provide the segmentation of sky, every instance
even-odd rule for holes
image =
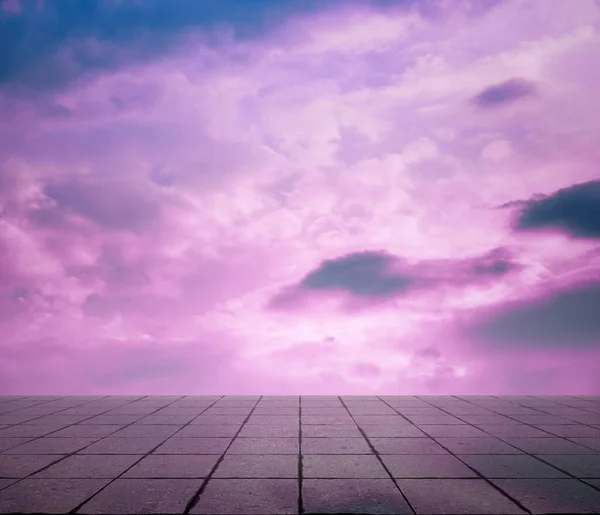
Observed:
[[[437,0],[222,0],[215,2],[192,0],[0,0],[0,47],[7,49],[0,60],[0,394],[381,395],[583,395],[600,394],[600,142],[600,2],[595,0]]]

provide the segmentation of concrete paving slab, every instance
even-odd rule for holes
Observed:
[[[431,454],[435,455],[440,454],[449,454],[449,452],[439,445],[435,440],[428,438],[370,438],[369,441],[378,454],[397,454],[402,455],[406,454],[425,455]]]
[[[0,424],[0,493],[11,492],[5,511],[42,512],[114,513],[184,513],[234,513],[356,513],[522,513],[524,508],[532,513],[600,513],[600,429],[581,421],[600,421],[600,403],[573,397],[540,398],[532,396],[493,397],[401,396],[330,396],[290,397],[156,396],[149,398],[130,396],[111,396],[98,399],[79,397],[42,397],[0,401],[7,408],[4,414],[21,422]],[[37,492],[27,504],[17,506],[16,495],[28,495],[34,485],[47,494],[45,507]]]
[[[194,425],[193,422],[191,424],[184,427],[174,434],[172,438],[187,437],[223,438],[226,437],[234,437],[238,432],[242,426],[241,424],[231,425]]]
[[[474,424],[474,426],[490,435],[498,437],[553,437],[554,435],[537,428],[520,423],[513,425],[498,425],[478,424]]]
[[[0,437],[0,452],[6,450],[10,449],[16,446],[31,440],[31,438],[6,437]]]
[[[177,425],[182,426],[192,421],[196,416],[195,414],[166,415],[152,414],[147,416],[136,421],[133,425]]]
[[[523,451],[495,437],[476,438],[456,437],[436,437],[435,440],[444,447],[454,454],[523,454]]]
[[[414,513],[411,508],[394,482],[390,478],[382,479],[306,479],[303,483],[303,500],[305,513],[324,513],[383,514],[401,515]]]
[[[303,455],[303,470],[304,478],[332,478],[347,479],[354,478],[358,479],[367,478],[389,478],[389,476],[376,456],[372,455],[315,455]]]
[[[44,437],[32,440],[5,450],[0,454],[17,454],[21,455],[28,454],[68,454],[76,452],[99,440],[99,437],[81,437],[73,438],[67,437],[61,438]]]
[[[575,479],[494,479],[491,481],[519,502],[534,514],[569,514],[600,513],[600,491],[593,488]]]
[[[201,486],[202,479],[141,479],[119,478],[110,483],[107,487],[94,496],[76,512],[80,514],[150,514],[183,513],[187,503]]]
[[[108,484],[109,479],[37,479],[29,478],[15,483],[0,491],[0,513],[67,513],[75,508],[89,497]]]
[[[368,438],[375,437],[426,437],[427,435],[417,427],[412,425],[399,425],[389,426],[367,425],[362,425],[361,428],[364,431]]]
[[[523,478],[539,479],[548,478],[565,478],[569,476],[554,468],[531,456],[525,455],[459,455],[460,459],[475,469],[486,478],[508,478],[512,479]],[[546,461],[548,457],[543,457]]]
[[[71,425],[56,431],[52,432],[51,437],[69,437],[73,438],[86,437],[93,437],[102,438],[112,434],[124,427],[120,425],[81,425]]]
[[[141,456],[131,455],[73,455],[67,457],[59,462],[31,476],[35,478],[72,479],[115,478],[121,474],[139,460]]]
[[[298,455],[299,451],[299,442],[298,438],[243,438],[237,437],[227,451],[227,454],[276,454],[285,455],[289,454]]]
[[[463,478],[478,477],[477,474],[470,469],[456,457],[451,455],[382,455],[383,462],[390,472],[393,478]]]
[[[150,455],[145,457],[130,469],[125,472],[122,477],[127,478],[206,478],[219,459],[219,455]]]
[[[584,437],[582,438],[577,437],[573,438],[568,438],[569,440],[586,447],[596,451],[596,452],[600,452],[600,438],[595,437],[591,438]]]
[[[183,437],[181,438],[169,438],[156,449],[152,454],[214,454],[219,455],[223,454],[232,441],[231,437],[214,438],[192,437]]]
[[[419,429],[431,437],[467,437],[471,438],[482,437],[489,437],[491,436],[482,430],[470,425],[464,424],[458,424],[454,425],[418,425]]]
[[[294,479],[212,479],[201,496],[198,503],[190,510],[190,514],[230,514],[283,515],[298,514],[298,482]]]
[[[271,438],[283,438],[298,437],[298,428],[294,426],[277,426],[251,425],[248,424],[243,427],[237,437],[246,438],[258,437]]]
[[[222,462],[219,465],[214,475],[215,478],[294,478],[298,477],[298,456],[288,455],[225,455]]]
[[[133,438],[146,437],[163,437],[167,438],[171,436],[183,427],[179,425],[140,425],[132,424],[116,431],[112,436],[117,437],[129,437]]]
[[[18,481],[18,479],[0,479],[0,490],[1,490]]]
[[[543,460],[569,473],[578,478],[600,478],[600,455],[596,454],[592,455],[548,455],[540,456]]]
[[[122,438],[109,436],[90,445],[78,452],[81,454],[146,454],[167,439],[162,437],[134,438]]]
[[[364,438],[357,425],[354,424],[350,425],[302,425],[302,433],[303,437],[339,438],[348,438],[353,437],[360,438]]]
[[[396,481],[399,487],[405,495],[417,514],[438,515],[471,514],[475,515],[492,514],[521,514],[526,512],[483,479],[400,479]]]
[[[559,454],[594,454],[595,451],[571,441],[559,437],[553,438],[539,438],[535,437],[531,438],[504,438],[503,440],[513,446],[530,454],[536,455]]]
[[[538,428],[558,436],[570,438],[571,437],[583,437],[594,438],[592,437],[600,438],[600,429],[593,427],[581,425],[537,425]]]
[[[374,454],[364,438],[338,438],[334,437],[330,438],[309,438],[302,439],[302,455],[319,454]]]

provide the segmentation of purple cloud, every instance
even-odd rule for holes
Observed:
[[[531,231],[547,229],[557,229],[577,238],[590,238],[595,239],[600,238],[600,180],[594,180],[563,188],[549,195],[536,198],[528,201],[524,201],[514,226],[517,231]]]
[[[415,291],[449,285],[457,286],[501,277],[522,267],[511,259],[510,252],[502,247],[490,251],[483,255],[465,259],[426,261],[410,264],[399,258],[384,251],[365,251],[348,254],[336,259],[325,260],[314,270],[310,272],[296,285],[286,287],[271,299],[270,306],[277,308],[296,308],[304,303],[313,291],[320,294],[329,292],[336,293],[342,292],[356,298],[360,298],[374,302],[408,294]]]
[[[521,348],[536,347],[549,349],[556,348],[569,348],[600,347],[600,282],[591,282],[550,291],[531,300],[511,302],[496,308],[490,313],[478,316],[467,332],[484,342],[503,347]]]
[[[537,87],[532,83],[523,79],[518,78],[514,78],[504,82],[487,87],[472,99],[473,103],[479,107],[484,108],[488,108],[495,107],[511,103],[523,98],[534,96],[537,92]]]
[[[171,3],[156,0],[140,2],[84,2],[76,8],[57,2],[14,2],[0,14],[0,44],[14,50],[0,64],[0,393],[242,393],[276,394],[521,393],[597,393],[599,349],[594,343],[593,312],[587,315],[584,288],[596,284],[600,274],[594,186],[575,194],[572,185],[598,181],[600,122],[598,56],[600,6],[593,0],[543,2],[468,0],[437,2],[373,0],[346,2],[256,0],[260,7],[232,8],[246,0]],[[489,208],[514,203],[516,220],[511,228],[511,211]],[[562,338],[543,331],[543,316]],[[572,332],[576,349],[562,344]]]

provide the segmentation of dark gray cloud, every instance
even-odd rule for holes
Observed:
[[[344,290],[355,295],[370,297],[383,297],[403,292],[411,286],[414,279],[407,275],[389,272],[388,268],[398,259],[393,256],[380,252],[367,251],[347,255],[334,260],[326,260],[315,270],[307,275],[300,283],[300,287],[309,290]]]
[[[518,231],[549,229],[558,229],[576,238],[600,238],[600,180],[595,180],[563,188],[548,196],[540,196],[527,201],[515,201],[520,203],[521,209],[512,228]]]
[[[160,209],[158,203],[150,199],[142,192],[136,190],[130,183],[106,177],[87,177],[72,177],[47,184],[44,189],[45,195],[56,202],[58,209],[62,209],[76,213],[100,225],[111,229],[134,230],[144,229],[150,224],[158,219]]]
[[[534,83],[518,78],[514,78],[504,82],[490,86],[485,89],[475,96],[471,101],[477,106],[483,108],[495,107],[514,102],[522,98],[533,96],[537,94],[537,89]]]
[[[561,347],[566,348],[600,346],[600,281],[590,283],[580,284],[558,291],[552,291],[545,295],[532,300],[507,304],[479,315],[466,325],[466,333],[485,343],[502,346],[531,347]]]
[[[297,284],[283,288],[270,302],[270,306],[279,309],[297,308],[307,300],[307,294],[322,292],[346,292],[355,298],[375,302],[399,296],[418,289],[434,288],[443,284],[460,286],[468,283],[489,281],[521,268],[521,265],[513,261],[510,252],[504,248],[497,248],[481,256],[458,260],[425,261],[415,264],[408,264],[398,257],[383,251],[366,251],[349,254],[336,259],[323,261],[316,269],[310,272]]]

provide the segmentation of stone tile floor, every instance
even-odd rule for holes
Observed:
[[[139,513],[243,514],[353,513],[378,514],[437,514],[600,513],[600,397],[565,396],[65,396],[0,396],[0,513],[134,514]]]

